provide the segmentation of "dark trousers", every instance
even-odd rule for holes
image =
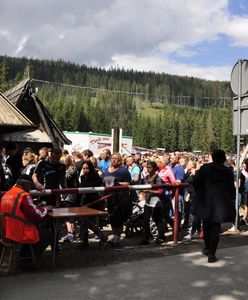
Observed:
[[[81,223],[80,232],[80,236],[81,242],[82,240],[84,244],[88,244],[89,236],[89,234],[88,229],[92,230],[96,236],[97,235],[100,239],[101,237],[102,239],[103,235],[97,223],[97,217],[93,217],[95,216],[91,217],[86,217],[82,218]]]
[[[167,224],[169,224],[173,229],[174,225],[174,221],[170,214],[171,214],[171,212],[173,208],[172,207],[171,198],[170,196],[163,198],[163,212],[164,224],[167,229]]]
[[[37,257],[40,257],[43,252],[44,252],[48,245],[53,245],[54,239],[54,234],[49,230],[45,228],[38,228],[40,240],[37,243],[33,244],[33,248],[35,253]],[[31,256],[30,248],[29,245],[23,245],[20,252],[20,256],[24,257],[28,257]]]
[[[215,256],[215,255],[219,240],[220,228],[221,224],[219,223],[209,221],[205,220],[204,222],[203,220],[203,232],[204,236],[205,250],[207,250],[208,251],[210,256]]]
[[[188,225],[189,221],[190,213],[190,201],[184,201],[184,223],[183,223],[185,226]]]
[[[192,218],[192,225],[191,234],[195,234],[196,232],[200,233],[201,231],[201,220],[200,218],[193,215]]]
[[[162,207],[150,207],[146,205],[144,207],[144,226],[145,240],[149,241],[151,233],[150,232],[150,219],[152,215],[152,217],[157,227],[158,231],[158,237],[159,239],[163,239],[164,237],[164,231],[163,216],[163,212]]]

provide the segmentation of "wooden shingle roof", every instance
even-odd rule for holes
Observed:
[[[29,84],[30,80],[29,79],[25,79],[18,83],[17,85],[10,89],[4,92],[3,93],[6,98],[14,105],[18,107],[18,102],[21,101],[22,97],[25,95],[26,89]]]
[[[24,129],[34,127],[34,124],[16,107],[1,93],[0,94],[0,127],[1,132],[3,131],[7,131],[11,128],[17,128],[17,127],[24,130]]]
[[[71,144],[71,142],[64,134],[59,128],[43,104],[36,95],[35,95],[31,86],[31,79],[25,79],[18,84],[14,87],[3,93],[7,97],[10,102],[14,105],[28,118],[38,127],[41,131],[46,133],[50,139],[54,147],[58,147],[62,148],[64,144]]]

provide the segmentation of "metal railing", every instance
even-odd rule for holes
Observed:
[[[174,196],[175,200],[174,213],[174,219],[173,238],[174,244],[178,244],[179,227],[180,229],[179,218],[179,192],[181,188],[187,187],[190,185],[186,183],[182,183],[178,184],[170,184],[172,185],[164,184],[154,184],[132,185],[125,185],[106,187],[103,186],[99,187],[70,188],[62,189],[45,189],[40,191],[34,190],[30,191],[31,195],[36,197],[38,196],[61,195],[74,194],[101,193],[105,192],[110,194],[104,196],[93,202],[86,205],[88,206],[104,200],[112,196],[112,194],[120,191],[131,190],[143,190],[167,188],[175,190],[175,194]]]

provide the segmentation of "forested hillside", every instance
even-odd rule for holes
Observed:
[[[178,149],[190,151],[195,150],[208,151],[214,147],[221,147],[229,152],[234,151],[234,139],[232,135],[232,108],[231,104],[232,94],[229,82],[208,81],[191,77],[183,77],[165,74],[161,74],[114,69],[107,71],[103,69],[77,65],[68,62],[60,61],[37,60],[22,58],[5,57],[0,57],[0,90],[5,90],[28,75],[35,79],[32,84],[37,90],[37,94],[54,118],[62,130],[91,131],[95,132],[110,133],[112,127],[117,125],[123,128],[123,134],[133,136],[135,145],[151,148],[162,147],[170,151]],[[66,87],[61,83],[72,85]],[[53,84],[48,82],[55,82],[61,84]]]

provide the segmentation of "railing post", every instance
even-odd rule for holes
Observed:
[[[175,199],[174,214],[174,239],[173,237],[174,244],[177,244],[178,242],[179,226],[179,187],[176,187],[175,195]]]
[[[61,198],[60,194],[56,194],[56,208],[60,208],[61,206]]]

